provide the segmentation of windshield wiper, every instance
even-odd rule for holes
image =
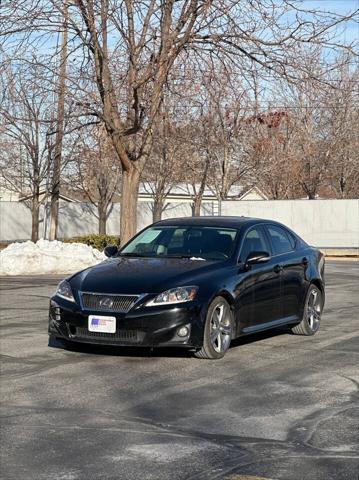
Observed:
[[[187,259],[196,260],[205,261],[206,259],[201,257],[197,257],[192,255],[167,255],[162,257],[169,258],[174,258]]]
[[[172,258],[187,259],[201,261],[206,261],[206,259],[202,257],[198,257],[193,255],[147,255],[139,253],[129,252],[127,253],[119,253],[119,257],[123,256],[132,257],[153,258],[157,258],[155,259],[162,258]]]
[[[137,257],[142,257],[151,258],[150,256],[139,253],[129,252],[127,253],[119,253],[119,256]]]

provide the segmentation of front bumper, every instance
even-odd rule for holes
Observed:
[[[95,311],[83,311],[78,305],[55,296],[50,300],[48,333],[52,336],[65,339],[70,341],[103,345],[156,347],[163,346],[181,346],[191,348],[197,348],[202,346],[204,325],[203,316],[203,309],[201,305],[194,302],[163,307],[145,307],[133,309],[126,313],[107,313]],[[116,317],[116,332],[112,334],[92,332],[88,330],[88,315],[110,315]],[[186,325],[190,333],[185,337],[178,336],[178,330]]]

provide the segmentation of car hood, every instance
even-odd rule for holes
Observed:
[[[135,258],[122,257],[109,259],[93,267],[87,269],[74,275],[70,280],[71,285],[79,290],[87,292],[135,294],[140,293],[159,293],[167,289],[178,286],[192,285],[196,285],[196,280],[208,274],[214,269],[218,268],[224,262],[212,261],[207,261],[173,258]]]

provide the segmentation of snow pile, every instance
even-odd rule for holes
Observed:
[[[84,244],[78,243],[65,243],[58,241],[39,240],[36,244],[30,241],[19,243],[13,243],[0,252],[0,275],[20,275],[43,274],[55,274],[72,273],[96,264],[102,261],[106,258],[104,254],[98,250]]]

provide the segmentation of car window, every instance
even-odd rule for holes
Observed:
[[[297,241],[296,239],[291,232],[287,231],[286,232],[286,233],[289,239],[292,249],[293,251],[296,247]]]
[[[252,252],[259,251],[270,252],[269,246],[265,237],[265,235],[261,227],[252,227],[246,234],[242,246],[240,256],[241,261],[243,262],[247,259],[248,255]]]
[[[278,226],[267,226],[267,229],[272,242],[273,254],[276,255],[292,251],[294,248],[293,239],[290,238],[286,231],[282,228]]]
[[[223,228],[191,225],[179,226],[159,226],[161,225],[148,228],[136,237],[120,251],[120,255],[134,255],[154,257],[161,256],[169,257],[174,256],[199,257],[205,260],[224,260],[230,257],[234,249],[237,230],[230,228]]]
[[[179,249],[183,248],[184,242],[184,235],[186,231],[186,229],[182,228],[179,228],[175,229],[170,239],[168,244],[168,248],[169,250],[174,249]]]
[[[149,229],[145,231],[144,232],[140,238],[142,243],[152,243],[160,236],[161,232],[161,230],[157,229],[158,230],[154,229],[151,230]]]

